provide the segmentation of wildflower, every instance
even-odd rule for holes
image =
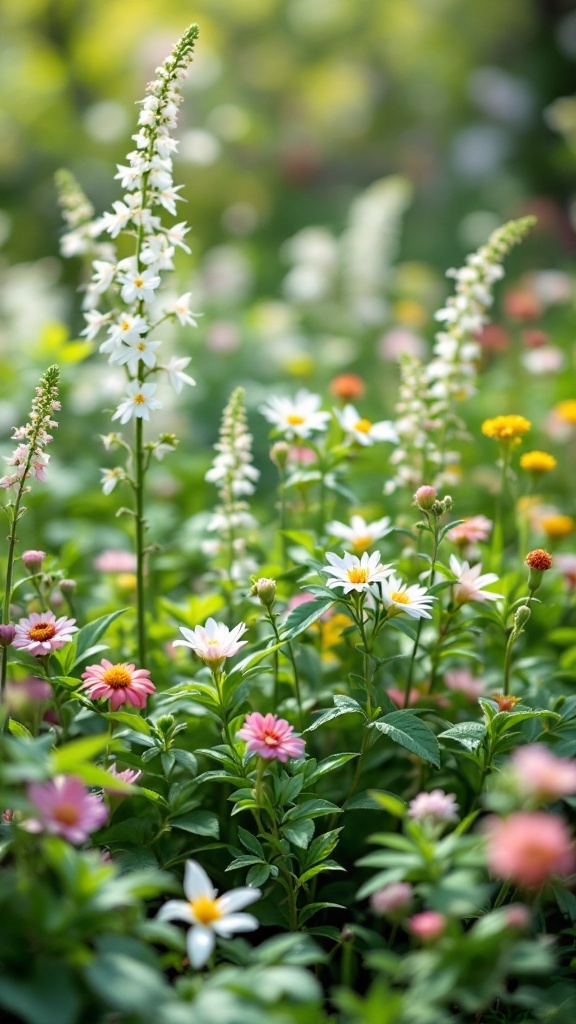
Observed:
[[[509,415],[501,415],[494,418],[485,420],[482,424],[481,429],[483,434],[487,437],[501,441],[506,441],[515,440],[528,431],[531,427],[531,423],[521,415],[511,414]]]
[[[568,536],[573,532],[576,524],[574,519],[567,515],[558,514],[542,516],[539,521],[540,527],[550,539],[558,540]]]
[[[131,375],[136,375],[138,372],[140,361],[148,368],[154,367],[156,363],[156,357],[155,350],[161,345],[161,341],[151,341],[147,338],[140,338],[121,346],[114,351],[111,356],[110,361],[119,365],[126,365]]]
[[[398,439],[396,431],[391,421],[380,421],[375,423],[361,416],[353,405],[346,405],[342,411],[336,410],[337,417],[345,433],[357,443],[363,446],[370,446],[377,441],[387,441],[395,443]]]
[[[326,558],[330,565],[323,567],[322,572],[334,578],[327,579],[327,586],[332,589],[342,587],[344,593],[369,591],[374,584],[383,582],[390,573],[390,565],[383,565],[380,561],[380,552],[375,552],[369,555],[365,551],[361,557],[345,552],[342,558],[328,551]]]
[[[567,876],[576,869],[576,856],[568,827],[562,818],[542,812],[521,811],[510,815],[504,819],[489,817],[485,827],[488,866],[492,874],[528,888],[537,888],[554,875]]]
[[[288,439],[296,437],[302,439],[308,438],[312,433],[325,430],[330,419],[330,413],[319,410],[321,399],[319,395],[310,393],[305,389],[299,389],[294,399],[273,396],[268,400],[268,404],[261,407],[260,411],[275,428],[285,434]]]
[[[136,570],[136,556],[131,552],[120,550],[106,550],[99,555],[94,562],[94,566],[97,571],[104,573],[134,573]]]
[[[252,914],[237,913],[261,897],[260,889],[249,887],[235,888],[219,898],[204,870],[198,862],[191,860],[186,863],[184,879],[184,892],[187,900],[170,900],[158,911],[157,920],[179,920],[191,925],[187,935],[187,951],[191,966],[196,969],[202,967],[208,960],[215,946],[216,936],[229,938],[235,933],[255,930],[259,923]]]
[[[27,481],[31,475],[42,483],[46,481],[46,469],[50,457],[43,450],[53,438],[49,431],[58,425],[53,418],[53,413],[60,409],[58,394],[59,371],[57,366],[53,365],[43,375],[36,390],[27,424],[14,429],[13,439],[20,442],[15,449],[11,457],[3,457],[7,464],[14,468],[12,472],[0,478],[0,487],[7,489],[13,486],[17,488],[19,497],[23,492]]]
[[[26,714],[46,704],[52,698],[52,688],[47,681],[30,676],[23,679],[7,682],[5,696],[7,706],[12,715]]]
[[[38,550],[26,550],[21,557],[23,563],[31,573],[35,573],[39,571],[46,556],[45,552]]]
[[[539,475],[553,470],[557,465],[557,461],[553,456],[541,451],[535,450],[523,454],[520,459],[520,467],[525,470],[534,474]]]
[[[468,562],[464,561],[461,564],[455,556],[450,555],[450,567],[457,580],[453,593],[457,605],[475,601],[480,603],[502,599],[503,595],[487,592],[483,588],[498,581],[498,576],[493,573],[481,574],[482,570],[481,562],[471,568]]]
[[[480,678],[474,678],[468,669],[456,669],[445,674],[444,681],[447,688],[455,692],[460,693],[474,701],[479,697],[484,695],[486,687],[484,681]]]
[[[191,357],[179,357],[173,356],[167,364],[161,364],[160,368],[167,373],[169,382],[176,393],[180,393],[184,384],[195,387],[196,381],[183,371],[191,361]]]
[[[28,788],[28,797],[38,813],[38,817],[26,820],[23,825],[26,830],[32,832],[46,832],[59,835],[75,845],[83,843],[91,833],[100,828],[108,818],[108,811],[100,796],[90,793],[78,777],[59,775],[46,784],[32,783]]]
[[[246,623],[240,622],[231,630],[223,623],[215,621],[211,616],[204,626],[197,626],[193,631],[185,627],[180,627],[180,631],[185,639],[173,641],[173,646],[186,646],[195,652],[206,664],[215,669],[219,668],[226,659],[235,655],[248,642],[240,639],[247,629]]]
[[[384,886],[373,893],[370,899],[371,908],[374,913],[396,919],[403,917],[409,908],[413,897],[413,888],[410,883],[402,882],[396,882]]]
[[[148,695],[154,693],[156,688],[150,679],[150,671],[145,669],[136,669],[134,664],[119,663],[114,664],[103,658],[101,664],[88,666],[82,674],[83,683],[80,688],[85,690],[91,699],[110,699],[111,710],[115,711],[123,704],[129,704],[141,710],[145,707]]]
[[[113,762],[108,769],[109,774],[115,779],[131,785],[135,784],[143,774],[141,770],[138,770],[127,768],[121,771],[117,770],[116,766]],[[114,790],[109,792],[118,793]]]
[[[421,792],[409,802],[408,816],[418,821],[427,820],[437,823],[458,820],[458,806],[455,794],[446,794],[442,789],[436,789],[429,792]]]
[[[570,425],[576,425],[576,399],[567,399],[557,404],[554,408],[555,415]]]
[[[428,485],[423,485],[418,488],[414,495],[414,504],[423,511],[429,511],[432,509],[438,493],[435,487]]]
[[[12,624],[0,624],[0,646],[5,647],[9,646],[12,642],[16,633],[16,627]]]
[[[38,613],[32,612],[29,617],[20,619],[16,629],[13,646],[18,649],[24,650],[37,657],[46,656],[59,649],[72,640],[72,634],[79,630],[75,624],[76,620],[64,617],[56,618],[52,611]]]
[[[427,589],[417,584],[409,586],[397,577],[391,576],[381,584],[381,600],[387,610],[388,618],[404,613],[413,618],[431,618],[430,607],[435,598],[427,593]]]
[[[490,695],[490,700],[494,701],[497,704],[499,712],[505,712],[512,711],[516,705],[520,700],[520,698],[511,695],[497,694]]]
[[[126,472],[120,467],[114,467],[109,469],[103,468],[100,470],[102,474],[100,482],[102,486],[103,493],[108,496],[119,483],[123,482],[126,478]]]
[[[339,538],[351,546],[355,554],[359,555],[363,553],[377,541],[389,533],[391,520],[387,517],[368,523],[359,515],[353,515],[350,520],[350,526],[337,521],[332,521],[326,524],[326,532],[331,536]]]
[[[264,607],[269,609],[273,607],[276,597],[276,591],[277,585],[275,579],[261,577],[255,581],[251,589],[251,596],[257,596]]]
[[[285,720],[270,714],[263,716],[258,711],[246,716],[244,724],[237,733],[238,737],[246,741],[248,751],[254,751],[264,759],[276,759],[285,763],[288,758],[300,758],[304,755],[305,741],[300,736],[292,735],[294,727]]]
[[[504,296],[504,309],[509,317],[522,321],[528,321],[539,318],[542,313],[542,306],[536,293],[531,291],[526,288],[516,288],[506,292]]]
[[[446,537],[453,543],[464,546],[474,544],[488,540],[493,525],[493,521],[482,515],[478,515],[467,518],[461,523],[449,530]]]
[[[545,800],[553,800],[559,797],[574,795],[576,791],[576,763],[566,758],[558,757],[543,744],[531,744],[516,749],[512,755],[510,765],[512,774],[519,789],[526,795]]]
[[[171,306],[169,311],[175,314],[181,325],[190,325],[196,327],[198,326],[196,318],[202,314],[192,313],[189,307],[192,293],[188,292],[178,298]]]
[[[366,390],[365,384],[361,377],[353,373],[345,373],[337,375],[330,383],[329,388],[332,395],[337,398],[344,401],[352,401],[363,396]]]
[[[570,589],[576,588],[576,555],[571,553],[560,553],[555,556],[555,565],[558,571],[560,572]]]
[[[424,942],[433,941],[443,935],[446,929],[447,921],[444,915],[438,912],[430,910],[421,912],[412,916],[407,922],[407,926],[414,936]]]
[[[162,403],[157,399],[153,397],[157,388],[157,384],[143,383],[137,380],[131,380],[126,387],[126,397],[120,404],[112,417],[113,420],[120,419],[120,424],[124,424],[134,417],[150,420],[150,412],[162,408]]]

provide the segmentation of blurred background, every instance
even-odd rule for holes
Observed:
[[[106,433],[122,377],[77,337],[83,325],[76,289],[82,276],[77,261],[62,262],[57,251],[61,226],[53,174],[62,165],[74,172],[99,213],[120,196],[114,164],[124,161],[146,83],[189,21],[200,23],[197,55],[184,90],[175,178],[188,202],[179,209],[192,226],[193,255],[179,260],[177,289],[192,292],[192,307],[204,313],[199,330],[176,339],[177,349],[191,353],[199,388],[166,410],[160,429],[175,429],[187,442],[171,469],[157,468],[156,489],[165,498],[187,492],[185,512],[196,511],[189,481],[198,481],[209,464],[222,408],[233,386],[245,384],[251,411],[279,380],[285,392],[302,385],[325,391],[335,374],[354,371],[370,379],[366,403],[376,416],[394,414],[396,358],[404,350],[426,357],[434,331],[433,315],[450,289],[443,272],[485,241],[492,229],[509,218],[536,212],[539,227],[508,263],[512,292],[497,332],[486,340],[487,365],[511,344],[517,353],[495,383],[505,397],[518,388],[518,349],[547,349],[521,371],[538,378],[543,405],[571,395],[569,378],[549,374],[574,369],[573,283],[576,116],[576,10],[569,0],[152,0],[0,0],[0,431],[9,449],[9,428],[24,417],[37,374],[53,359],[63,364],[65,401],[59,445],[53,456],[58,486],[72,513],[98,519],[98,433]],[[47,544],[67,539],[67,527],[51,525]],[[80,435],[93,462],[76,463]],[[265,426],[259,421],[259,454],[266,451]]]

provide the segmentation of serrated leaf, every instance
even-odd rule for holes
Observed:
[[[473,751],[479,746],[486,734],[486,727],[483,723],[471,721],[460,723],[439,734],[439,739],[450,739],[459,743],[467,749]]]
[[[436,736],[430,727],[412,712],[405,710],[401,710],[389,714],[383,718],[369,724],[406,749],[436,767],[440,767],[440,750]]]
[[[293,639],[303,633],[323,615],[335,603],[334,599],[320,598],[319,599],[299,605],[289,615],[285,624],[286,633],[283,633],[283,640],[287,641]]]

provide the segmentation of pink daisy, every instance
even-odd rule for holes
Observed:
[[[110,706],[112,710],[117,710],[122,704],[127,703],[142,710],[145,706],[148,694],[154,693],[156,688],[150,679],[150,671],[145,669],[136,669],[134,664],[119,663],[115,665],[103,658],[101,664],[89,666],[82,674],[84,681],[82,687],[92,699],[110,699]]]
[[[284,763],[288,757],[299,758],[303,756],[305,747],[305,742],[301,737],[292,735],[294,727],[285,720],[270,714],[263,716],[259,712],[255,712],[246,716],[244,724],[237,734],[238,737],[247,741],[247,749],[255,752],[265,759],[276,758]]]
[[[49,655],[54,651],[61,649],[64,645],[72,640],[72,634],[79,630],[74,619],[69,619],[64,616],[57,619],[52,611],[38,613],[32,612],[28,618],[22,618],[16,627],[16,632],[12,643],[15,648],[25,650],[37,657]]]
[[[61,775],[44,784],[33,783],[28,788],[28,798],[38,812],[38,818],[27,820],[23,826],[30,832],[47,832],[61,836],[70,842],[77,845],[83,843],[91,833],[100,828],[107,819],[108,811],[100,796],[90,793],[78,777]]]

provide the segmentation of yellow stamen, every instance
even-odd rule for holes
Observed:
[[[293,425],[301,425],[305,422],[305,418],[298,414],[292,413],[286,417],[288,424]]]
[[[28,635],[30,639],[37,641],[44,641],[52,639],[56,632],[54,624],[46,622],[39,622],[30,629]]]
[[[145,398],[142,393],[137,393],[134,397],[134,402],[137,404],[144,404],[145,402]]]
[[[363,552],[367,550],[373,543],[373,539],[370,535],[365,535],[355,538],[352,543],[355,550],[359,552]]]
[[[354,426],[354,429],[359,432],[368,434],[372,427],[372,422],[365,418],[361,418]]]
[[[55,807],[53,813],[53,817],[59,822],[66,825],[75,825],[79,816],[77,808],[73,805],[68,803],[63,803]]]
[[[411,602],[410,598],[406,592],[398,591],[399,592],[394,591],[396,592],[392,592],[390,596],[392,601],[405,605],[409,605]]]
[[[131,685],[132,679],[131,675],[124,664],[118,664],[105,671],[103,677],[103,682],[108,686],[112,688],[125,688]]]
[[[347,570],[348,581],[355,584],[362,583],[366,583],[368,579],[368,571],[366,568],[354,567]]]
[[[197,922],[204,925],[208,925],[222,917],[222,912],[219,906],[219,900],[211,898],[207,896],[200,896],[190,902],[190,908]]]

